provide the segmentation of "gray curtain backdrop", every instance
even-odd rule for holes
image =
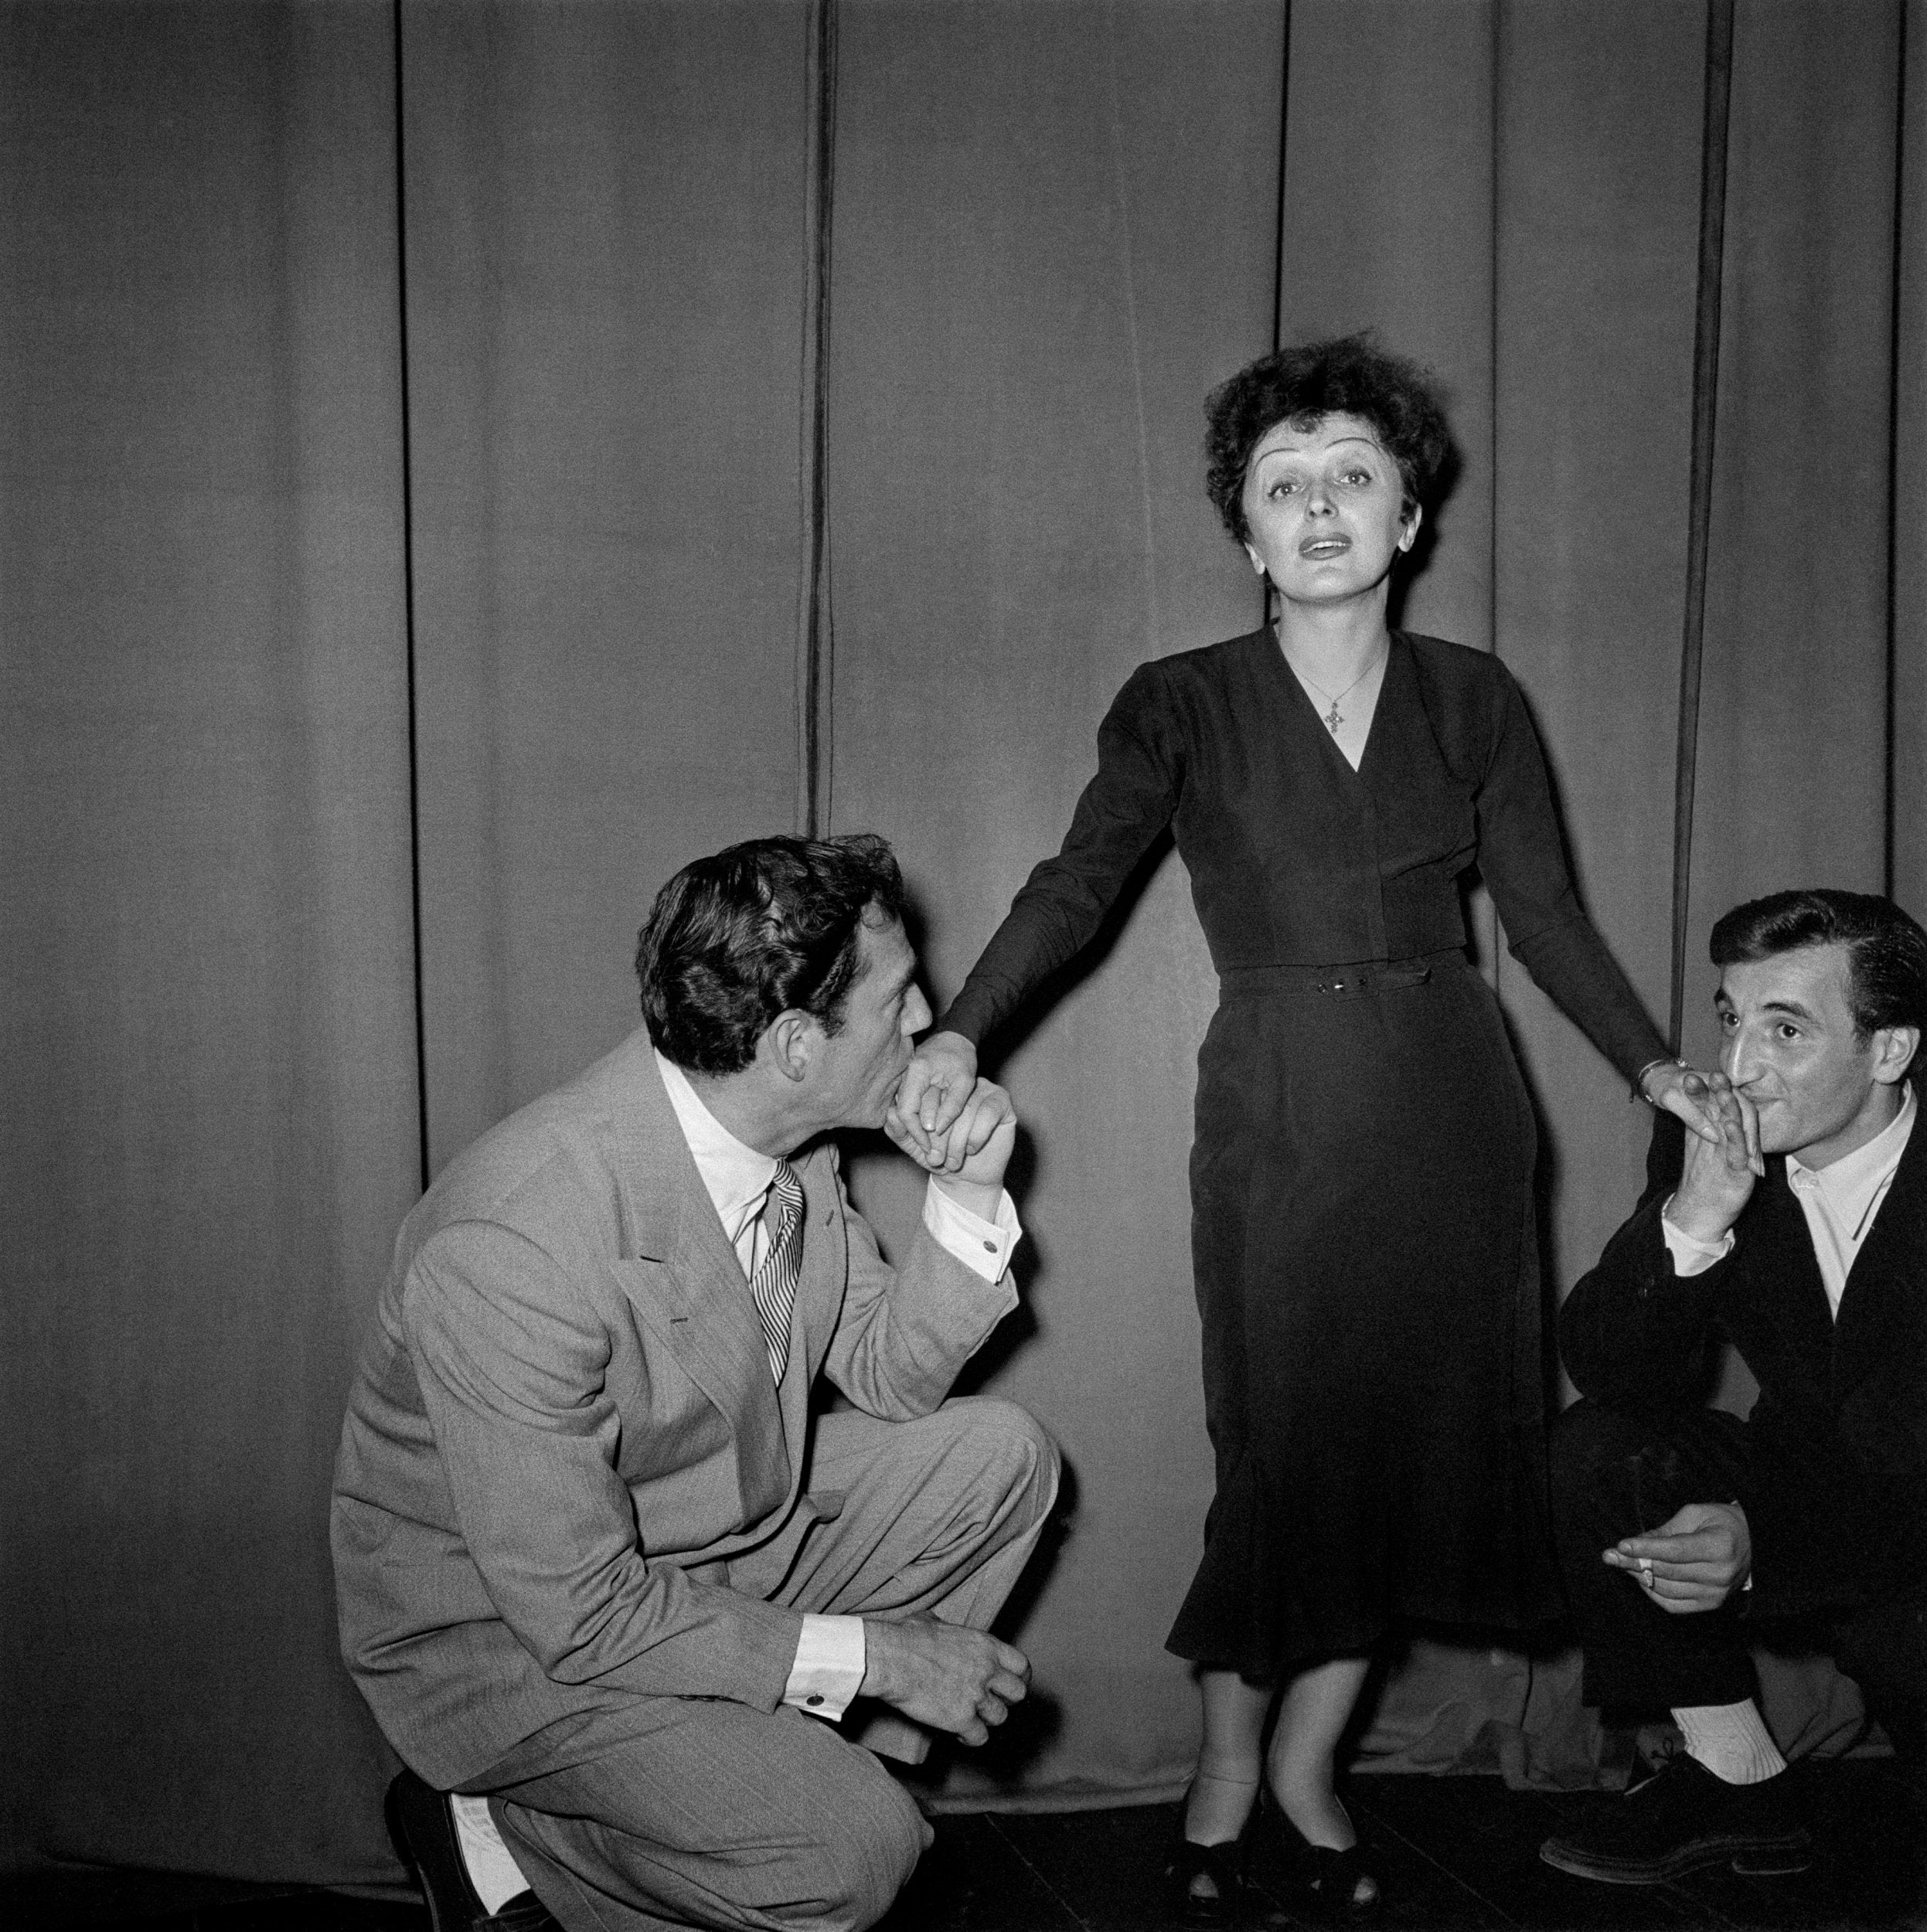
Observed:
[[[9,1744],[0,1852],[348,1885],[393,1880],[379,1806],[389,1762],[334,1654],[326,1487],[345,1386],[395,1227],[426,1178],[483,1127],[598,1054],[633,1022],[628,951],[650,896],[689,857],[800,818],[890,835],[918,893],[932,996],[952,993],[1025,871],[1061,836],[1108,698],[1137,662],[1250,627],[1255,581],[1201,496],[1203,393],[1275,338],[1368,325],[1442,374],[1466,459],[1404,619],[1506,658],[1538,714],[1588,902],[1656,1014],[1666,1006],[1706,15],[1695,0],[675,0],[623,6],[511,0],[17,0],[0,9],[0,749],[5,1074],[0,1703]],[[1739,0],[1686,1046],[1709,1052],[1705,928],[1735,899],[1795,882],[1886,890],[1927,913],[1922,0]],[[1161,1640],[1194,1563],[1207,1491],[1183,1176],[1195,1050],[1216,993],[1176,861],[1164,859],[1091,957],[999,1048],[1024,1116],[1025,1310],[971,1372],[1036,1409],[1064,1442],[1076,1505],[1019,1629],[1054,1722],[948,1777],[949,1801],[1070,1804],[1172,1793],[1195,1749],[1195,1696]],[[1589,1741],[1571,1662],[1431,1639],[1397,1662],[1364,1746],[1375,1765],[1582,1778]],[[1647,1124],[1606,1068],[1513,967],[1487,910],[1477,924],[1543,1114],[1548,1264],[1563,1288],[1631,1205]],[[887,1233],[909,1225],[921,1185],[900,1162],[866,1152],[856,1186]],[[1850,1735],[1851,1702],[1819,1683],[1781,1711],[1807,1742]],[[826,699],[798,732],[811,667]]]

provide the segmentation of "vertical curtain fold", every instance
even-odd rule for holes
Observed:
[[[432,1168],[496,1120],[595,1057],[637,1018],[632,960],[637,927],[657,886],[682,862],[735,838],[793,825],[798,786],[794,658],[799,563],[798,328],[805,311],[802,213],[809,9],[802,0],[554,10],[497,0],[419,0],[406,9],[409,316],[425,1054]]]
[[[1918,553],[1919,533],[1895,524],[1892,481],[1896,168],[1899,155],[1901,9],[1888,0],[1845,0],[1830,9],[1743,6],[1736,21],[1724,310],[1691,888],[1690,957],[1700,977],[1689,998],[1683,1052],[1704,1064],[1717,1049],[1705,944],[1713,920],[1737,901],[1786,886],[1821,883],[1878,892],[1887,886],[1889,654],[1917,660],[1922,640],[1896,631],[1889,571],[1895,546]]]
[[[1711,510],[1713,439],[1717,420],[1718,361],[1734,18],[1733,0],[1707,0],[1698,265],[1694,328],[1687,551],[1674,785],[1671,962],[1667,1039],[1676,1054],[1683,1029],[1693,818],[1703,652],[1707,558]]]
[[[195,2],[9,9],[4,31],[4,785],[5,1300],[0,1708],[6,1712],[6,1851],[254,1877],[380,1878],[393,1869],[366,1794],[383,1776],[376,1739],[336,1662],[324,1504],[340,1411],[369,1292],[416,1183],[389,19],[357,4],[275,9]]]
[[[801,550],[797,678],[798,794],[796,825],[808,837],[827,837],[831,826],[834,713],[834,636],[829,587],[826,474],[835,168],[838,0],[811,0],[808,64],[809,120],[805,166],[804,289],[801,386]]]
[[[1905,0],[1898,29],[1902,67],[1897,107],[1892,209],[1895,259],[1891,355],[1892,522],[1889,652],[1891,795],[1887,808],[1891,839],[1888,887],[1898,902],[1927,920],[1927,0]]]
[[[420,721],[417,711],[411,417],[409,381],[407,175],[406,56],[405,10],[400,0],[391,0],[393,78],[391,90],[393,131],[396,254],[398,423],[397,428],[401,475],[400,512],[407,717],[410,897],[417,1123],[417,1159],[420,1184],[425,1189],[431,1174],[427,1079],[427,1053],[422,965],[422,899],[420,865]]]

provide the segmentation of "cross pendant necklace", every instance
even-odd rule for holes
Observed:
[[[1327,698],[1330,708],[1321,718],[1334,736],[1345,721],[1340,710],[1340,702],[1374,672],[1384,659],[1375,655],[1364,672],[1342,691],[1334,696],[1294,665],[1294,670],[1302,680],[1319,694]]]

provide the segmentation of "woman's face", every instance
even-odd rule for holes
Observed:
[[[1285,599],[1297,603],[1329,604],[1367,594],[1384,584],[1395,555],[1410,548],[1420,523],[1419,509],[1404,510],[1401,473],[1369,422],[1350,414],[1334,412],[1304,430],[1282,421],[1259,439],[1248,466],[1242,504],[1249,532],[1244,544],[1255,569],[1268,575]]]

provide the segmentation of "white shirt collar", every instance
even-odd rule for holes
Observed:
[[[1861,1147],[1820,1169],[1808,1168],[1790,1154],[1786,1159],[1789,1183],[1797,1189],[1805,1185],[1816,1186],[1826,1196],[1840,1223],[1858,1239],[1868,1210],[1898,1165],[1918,1111],[1911,1082],[1908,1082],[1901,1107],[1886,1128]]]
[[[747,1222],[761,1212],[777,1167],[776,1159],[741,1142],[720,1124],[699,1097],[683,1069],[652,1047],[669,1097],[700,1176],[729,1239],[734,1243]]]

